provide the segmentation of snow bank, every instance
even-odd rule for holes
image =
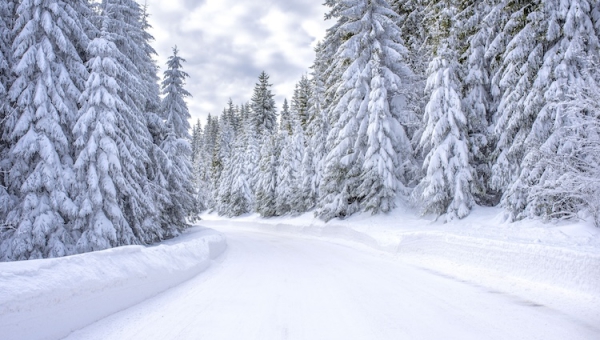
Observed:
[[[231,220],[223,220],[213,215],[203,215],[205,225],[217,227],[225,223],[264,231],[283,232],[316,237],[337,241],[356,243],[395,254],[404,261],[461,279],[473,280],[483,284],[496,282],[500,280],[510,280],[538,288],[561,289],[576,293],[589,294],[600,299],[600,229],[581,222],[550,224],[529,220],[517,223],[502,223],[501,210],[491,208],[477,208],[469,218],[458,222],[445,224],[420,218],[411,212],[398,210],[388,215],[373,216],[365,214],[354,216],[346,220],[335,220],[325,223],[309,215],[264,219],[254,215]]]
[[[46,339],[62,338],[72,332],[104,317],[131,306],[193,277],[207,268],[213,259],[219,256],[226,248],[225,237],[211,229],[193,228],[180,237],[156,246],[147,247],[139,246],[131,246],[61,258],[18,262],[0,263],[0,337],[14,339],[39,339],[39,334],[45,334]]]

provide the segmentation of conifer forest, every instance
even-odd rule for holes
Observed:
[[[0,0],[0,261],[8,261],[57,257],[127,245],[150,244],[179,235],[203,210],[230,217],[256,212],[264,217],[313,213],[322,220],[342,219],[358,213],[385,214],[402,205],[447,222],[464,219],[476,205],[501,207],[510,222],[532,217],[547,220],[588,218],[600,225],[600,3],[596,0],[323,0],[330,28],[315,50],[316,58],[287,100],[276,104],[268,69],[261,73],[246,103],[225,102],[223,112],[191,125],[187,102],[185,52],[176,47],[159,73],[148,22],[149,9],[132,0]]]

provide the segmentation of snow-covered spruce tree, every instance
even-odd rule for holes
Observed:
[[[119,144],[126,144],[120,124],[122,114],[129,108],[118,96],[119,86],[116,80],[117,75],[126,71],[118,61],[120,53],[112,41],[104,25],[101,35],[88,45],[88,54],[90,59],[87,63],[90,73],[85,89],[79,99],[82,105],[79,118],[73,130],[77,152],[77,158],[75,164],[76,178],[79,185],[75,201],[79,210],[73,224],[74,229],[80,233],[77,243],[77,252],[85,252],[100,250],[123,245],[136,244],[137,240],[123,212],[121,201],[131,187],[122,172],[123,162],[130,161],[119,151]]]
[[[326,147],[328,128],[326,114],[324,108],[325,87],[324,82],[324,65],[317,62],[321,57],[323,47],[319,44],[315,50],[317,55],[316,60],[312,67],[312,83],[311,94],[308,105],[308,115],[309,119],[306,126],[306,147],[302,163],[302,192],[303,204],[306,210],[310,210],[315,207],[319,196],[319,188],[321,181],[323,161],[326,154]]]
[[[269,84],[269,76],[263,71],[259,76],[259,81],[255,86],[251,101],[251,122],[258,133],[261,135],[265,133],[271,133],[275,131],[277,121],[275,103],[273,98],[274,96],[271,91],[271,84]]]
[[[140,20],[140,26],[141,32],[138,43],[143,52],[137,58],[139,61],[139,67],[142,77],[142,83],[146,95],[145,112],[155,114],[153,113],[158,113],[161,102],[159,94],[160,94],[159,79],[158,72],[159,68],[154,59],[158,54],[150,44],[156,39],[148,32],[152,27],[149,23],[150,12],[146,1],[141,9]]]
[[[158,167],[167,163],[159,144],[167,131],[160,118],[148,109],[158,109],[159,101],[157,89],[155,83],[156,75],[148,75],[147,72],[155,72],[156,68],[149,52],[149,35],[143,30],[142,9],[134,0],[103,0],[101,6],[103,13],[107,18],[107,31],[119,51],[119,62],[127,72],[117,73],[116,80],[119,87],[118,95],[128,108],[124,110],[119,122],[126,142],[119,144],[119,151],[124,159],[122,171],[130,187],[126,189],[128,194],[121,199],[123,212],[136,237],[138,243],[147,244],[157,241],[165,237],[165,233],[159,220],[160,213],[168,202],[168,193],[164,188],[167,170]],[[155,131],[150,133],[149,126]]]
[[[304,147],[304,139],[299,112],[295,107],[292,111],[287,111],[287,101],[285,101],[283,109],[281,113],[281,121],[282,125],[279,134],[279,141],[281,149],[277,169],[276,201],[277,205],[276,209],[277,215],[283,215],[288,213],[297,214],[304,211],[301,189],[300,191],[302,181],[301,174],[301,170]]]
[[[368,106],[369,117],[367,131],[367,148],[361,176],[361,183],[358,190],[363,198],[363,209],[374,214],[380,212],[388,212],[395,207],[395,197],[400,185],[400,192],[404,195],[408,195],[408,188],[402,188],[402,183],[407,183],[407,178],[403,178],[399,181],[398,175],[405,176],[405,171],[396,171],[406,167],[410,172],[410,167],[415,166],[412,162],[412,148],[404,129],[392,115],[390,107],[390,100],[386,86],[389,81],[385,76],[387,70],[380,65],[379,55],[374,56]]]
[[[426,90],[430,97],[424,116],[425,129],[421,138],[421,148],[427,152],[423,166],[426,173],[416,192],[420,200],[422,212],[445,216],[446,221],[467,216],[473,204],[472,185],[474,171],[470,163],[472,158],[469,147],[467,115],[462,104],[462,84],[457,52],[460,43],[457,38],[457,28],[453,24],[458,8],[453,0],[440,1],[432,7],[432,12],[438,15],[436,23],[437,27],[433,27],[432,38],[435,45],[435,56],[430,64]]]
[[[208,173],[205,164],[206,154],[204,145],[203,130],[199,118],[193,128],[192,139],[191,146],[192,144],[192,155],[191,159],[193,175],[193,179],[196,195],[196,206],[197,211],[201,212],[208,209],[208,205],[207,203],[209,199],[208,186]]]
[[[311,96],[311,85],[309,80],[307,76],[303,75],[300,80],[295,87],[294,92],[291,103],[291,110],[296,112],[302,128],[305,129],[308,122],[310,118],[309,115],[309,100]]]
[[[225,168],[229,162],[232,156],[234,140],[235,137],[233,128],[230,123],[230,118],[227,113],[227,109],[224,109],[222,113],[218,118],[218,128],[216,134],[216,140],[213,152],[212,175],[216,180],[215,181],[213,196],[217,199],[216,203],[221,206],[223,199],[221,196],[223,186],[226,185],[227,181],[224,177],[226,169]],[[219,210],[222,208],[218,207],[216,208]]]
[[[11,209],[14,203],[7,191],[8,184],[5,174],[10,168],[10,163],[8,155],[9,148],[8,139],[5,135],[8,119],[15,120],[16,113],[13,109],[9,99],[8,92],[13,81],[12,71],[12,44],[14,39],[13,28],[15,20],[16,1],[8,1],[4,0],[0,2],[0,235],[2,232],[3,224],[7,214]]]
[[[406,50],[403,45],[397,23],[398,17],[385,0],[368,1],[357,0],[344,2],[337,19],[345,23],[337,27],[346,38],[335,54],[335,64],[338,69],[330,72],[342,74],[341,81],[331,106],[330,118],[333,125],[328,138],[332,147],[326,158],[317,215],[326,220],[336,217],[344,217],[365,208],[375,212],[392,209],[398,186],[413,166],[412,149],[404,128],[400,123],[406,115],[412,115],[406,107],[393,107],[394,98],[403,98],[407,92],[409,80],[412,74],[406,63]],[[388,151],[393,160],[382,167],[369,166]],[[384,183],[373,188],[362,184],[366,180]],[[386,181],[390,176],[394,181]]]
[[[429,29],[426,23],[427,5],[433,2],[430,0],[391,0],[390,3],[393,9],[398,13],[397,22],[400,31],[400,35],[405,43],[408,53],[406,59],[407,64],[413,72],[411,84],[413,91],[406,94],[409,97],[406,103],[414,114],[408,117],[405,117],[402,123],[406,128],[406,132],[414,147],[418,145],[423,130],[422,121],[423,111],[428,98],[423,95],[426,83],[428,65],[432,58],[431,46],[427,43],[429,35]],[[421,174],[413,174],[411,181],[416,183],[420,180]]]
[[[165,124],[168,130],[166,138],[160,145],[167,156],[168,162],[168,190],[171,204],[162,212],[163,228],[168,234],[173,235],[187,227],[186,218],[194,218],[197,213],[194,193],[192,164],[190,160],[191,156],[190,136],[189,134],[190,126],[188,121],[191,117],[184,99],[192,95],[184,89],[185,79],[190,76],[182,70],[182,63],[186,61],[179,56],[177,46],[173,50],[173,55],[169,57],[162,84],[163,99],[161,105],[161,115],[166,118]]]
[[[20,260],[61,256],[73,253],[74,241],[71,222],[78,210],[73,201],[75,179],[73,168],[72,128],[77,118],[78,107],[77,101],[88,75],[81,53],[89,42],[90,24],[88,20],[90,16],[87,2],[54,0],[40,1],[24,0],[18,8],[14,31],[18,32],[13,43],[15,78],[9,92],[11,101],[15,103],[16,122],[8,127],[7,135],[10,148],[11,169],[7,175],[8,190],[18,199],[18,203],[8,215],[6,223],[12,229],[2,233],[1,257],[5,260]]]
[[[429,31],[427,26],[424,25],[427,5],[433,1],[429,0],[391,0],[390,4],[394,11],[399,15],[399,19],[397,23],[401,31],[401,35],[404,39],[406,48],[408,49],[409,57],[407,61],[420,81],[424,83],[428,64],[431,58],[431,52],[427,43],[426,43]]]
[[[216,204],[217,210],[220,215],[231,217],[242,215],[251,211],[253,204],[253,197],[247,163],[247,157],[250,156],[247,151],[247,137],[250,136],[246,134],[254,129],[248,128],[235,139],[231,156],[225,162],[218,189]],[[248,123],[247,127],[252,126]]]
[[[215,146],[215,152],[222,165],[230,158],[232,152],[235,136],[235,132],[234,128],[231,123],[231,118],[228,114],[227,108],[225,109],[220,117],[219,122],[219,127],[217,137],[217,142]]]
[[[321,44],[314,63],[314,67],[321,70],[324,83],[323,86],[323,108],[327,121],[327,126],[333,126],[339,119],[339,112],[334,111],[335,105],[338,101],[340,95],[337,90],[343,82],[342,75],[348,64],[337,64],[336,54],[339,48],[348,37],[345,31],[341,27],[348,23],[349,18],[341,14],[350,5],[345,2],[338,0],[326,0],[324,4],[328,8],[328,12],[324,15],[326,20],[335,19],[336,21],[326,32],[326,36]],[[328,136],[328,140],[326,154],[330,151],[333,142]]]
[[[199,158],[200,151],[203,146],[203,137],[202,139],[203,132],[201,123],[199,118],[192,128],[191,147],[192,152],[191,155],[191,160],[194,165]]]
[[[235,107],[231,98],[228,101],[224,114],[227,118],[232,130],[231,132],[232,134],[232,143],[235,136],[240,130],[239,109]]]
[[[246,167],[245,172],[248,177],[248,182],[250,186],[252,195],[252,204],[254,204],[254,194],[257,189],[257,184],[259,173],[259,166],[261,146],[260,143],[264,140],[263,136],[269,136],[277,132],[277,128],[276,124],[277,118],[273,96],[270,89],[271,84],[268,83],[268,76],[263,72],[259,78],[259,82],[255,88],[251,103],[246,108],[243,130],[245,135],[246,147],[245,163]]]
[[[600,184],[598,180],[600,173],[600,94],[598,85],[587,88],[580,88],[581,92],[575,94],[566,101],[553,104],[562,106],[562,113],[573,121],[577,120],[578,124],[571,124],[561,127],[553,133],[553,138],[560,139],[561,143],[558,151],[550,143],[543,145],[538,152],[539,161],[538,166],[543,166],[544,170],[538,182],[533,185],[529,194],[528,214],[540,216],[546,219],[559,219],[576,218],[582,211],[591,215],[596,226],[600,226]]]
[[[597,112],[580,108],[578,111],[570,110],[564,105],[566,101],[573,105],[571,99],[596,89],[600,80],[597,70],[597,64],[600,59],[599,31],[593,25],[600,20],[596,15],[600,5],[597,1],[581,0],[571,0],[568,4],[555,0],[545,0],[543,5],[545,36],[543,61],[525,101],[525,111],[538,112],[524,143],[528,147],[524,156],[519,177],[508,189],[502,202],[510,211],[512,217],[520,218],[526,216],[549,215],[565,213],[575,213],[576,206],[559,196],[552,200],[547,199],[540,200],[529,197],[532,187],[544,187],[547,182],[551,186],[564,175],[559,168],[549,166],[546,160],[548,154],[555,154],[559,157],[571,157],[581,148],[577,144],[588,145],[595,142],[597,131],[582,128],[598,119]]]
[[[255,202],[255,210],[263,217],[271,217],[277,215],[277,198],[276,194],[277,182],[277,173],[279,153],[278,140],[278,136],[274,135],[262,137],[267,139],[263,141],[261,150],[258,176],[256,185]]]
[[[10,101],[8,96],[8,92],[13,81],[12,70],[12,44],[14,40],[13,28],[15,21],[14,11],[15,11],[16,2],[4,0],[0,2],[0,130],[0,148],[4,148],[4,141],[1,137],[4,129],[6,117],[11,113],[10,106]],[[2,155],[2,150],[0,150],[0,155]]]
[[[494,21],[491,13],[494,9],[488,1],[468,1],[456,20],[461,22],[459,34],[465,37],[467,46],[462,58],[462,66],[466,70],[463,82],[463,107],[467,118],[470,152],[472,156],[471,163],[474,169],[473,194],[477,203],[488,206],[497,204],[499,198],[496,192],[489,188],[489,182],[491,175],[490,155],[493,150],[492,138],[490,138],[489,128],[492,120],[493,106],[490,85],[490,60],[486,58],[486,51],[495,33]]]
[[[527,2],[511,1],[509,5],[503,9],[511,14],[492,46],[498,51],[502,45],[507,46],[501,57],[502,63],[497,69],[492,80],[492,92],[495,96],[498,103],[494,119],[495,124],[494,131],[496,142],[496,149],[493,155],[493,162],[491,184],[492,188],[501,192],[506,196],[506,192],[518,179],[521,169],[522,162],[528,147],[526,140],[536,116],[541,108],[541,103],[528,102],[527,98],[531,91],[535,77],[542,65],[544,49],[543,41],[537,37],[544,36],[543,29],[545,25],[543,15],[540,11],[540,1]],[[501,204],[510,210],[509,205],[524,207],[526,198],[519,196],[520,203],[514,202],[510,204],[506,202]]]
[[[288,135],[293,133],[292,120],[292,118],[289,105],[287,99],[288,98],[285,98],[283,103],[279,121],[279,132],[285,131]]]
[[[207,118],[207,122],[204,130],[203,137],[204,152],[206,158],[202,160],[203,166],[206,172],[208,188],[206,188],[208,195],[208,199],[206,203],[208,210],[214,210],[216,197],[214,195],[217,189],[218,185],[213,176],[213,158],[216,141],[216,137],[215,128],[218,128],[215,118],[209,113]]]

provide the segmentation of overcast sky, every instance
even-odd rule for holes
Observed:
[[[325,30],[333,23],[324,20],[325,7],[322,0],[147,0],[153,28],[151,34],[157,39],[153,45],[159,54],[160,77],[164,70],[166,61],[174,45],[178,46],[181,56],[187,60],[183,69],[190,74],[186,88],[194,97],[187,102],[194,122],[198,117],[204,122],[208,113],[220,114],[231,96],[236,105],[248,101],[261,70],[269,73],[278,108],[282,105],[283,99],[291,97],[295,83],[307,72],[314,59],[314,46],[325,34]]]

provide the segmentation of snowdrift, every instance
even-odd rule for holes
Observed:
[[[181,236],[156,246],[130,246],[61,258],[18,262],[0,263],[0,337],[9,339],[39,339],[39,334],[45,334],[46,339],[63,338],[71,332],[118,311],[129,307],[193,277],[210,266],[211,261],[223,253],[226,248],[226,240],[222,235],[210,229],[192,228]]]

